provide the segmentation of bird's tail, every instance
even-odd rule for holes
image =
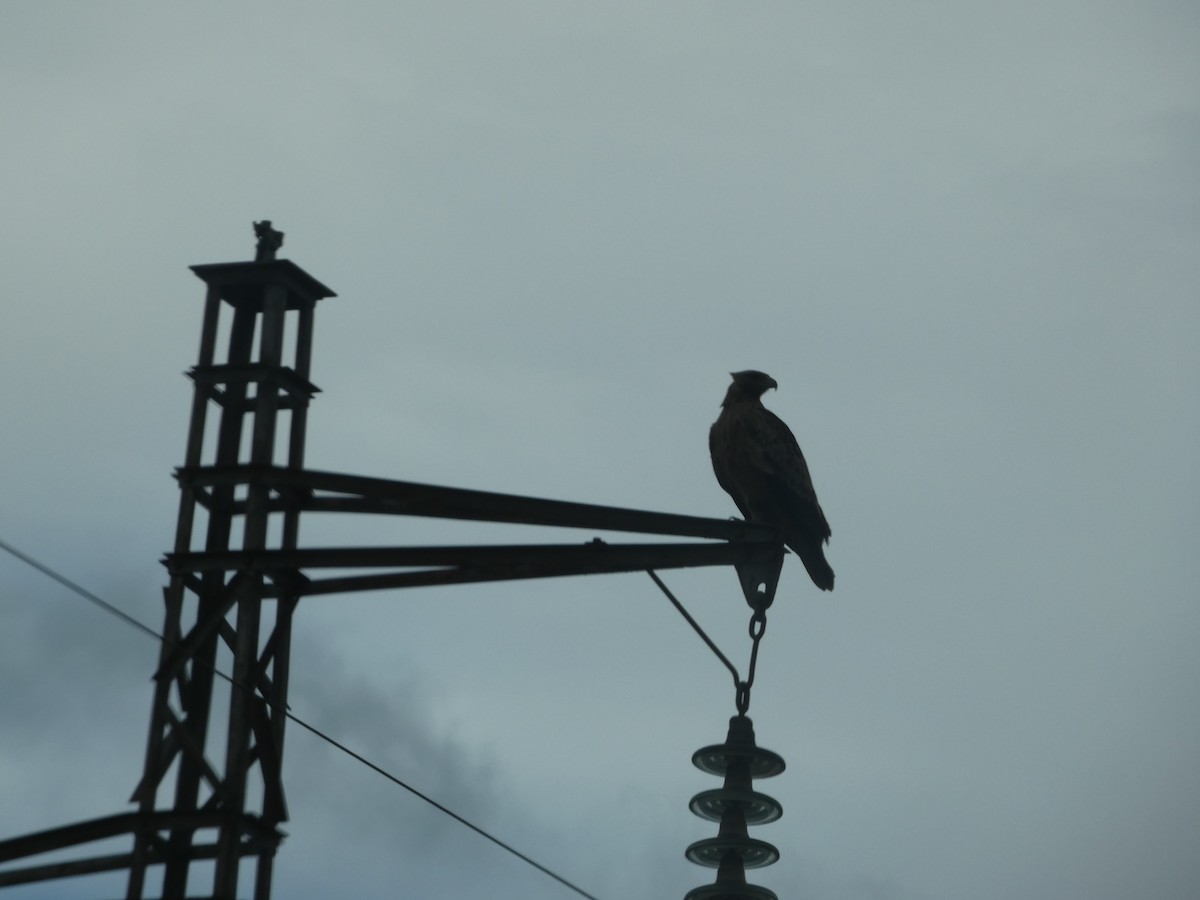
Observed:
[[[834,572],[824,556],[823,548],[818,544],[814,545],[811,541],[798,541],[788,541],[788,545],[799,557],[815,585],[823,591],[832,591],[834,586]]]

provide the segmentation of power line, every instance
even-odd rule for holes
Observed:
[[[587,900],[599,899],[563,877],[422,792],[286,709],[280,708],[252,688],[237,681],[214,666],[205,666],[213,673],[237,689],[254,694],[270,708],[285,715],[287,719],[428,804]],[[81,586],[42,562],[19,550],[0,538],[0,547],[14,557],[55,581],[77,595],[163,644],[178,649],[179,644],[160,635],[157,631]]]
[[[138,630],[163,643],[175,645],[160,635],[153,629],[59,573],[40,561],[20,551],[0,538],[0,547],[18,559],[107,612],[119,618]],[[232,681],[218,671],[214,670],[220,676]]]

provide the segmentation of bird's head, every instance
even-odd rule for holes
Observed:
[[[771,377],[763,372],[755,370],[745,370],[731,373],[733,384],[739,391],[753,399],[759,398],[769,389],[778,389],[777,382]]]

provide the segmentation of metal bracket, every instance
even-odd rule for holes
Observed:
[[[754,611],[765,610],[773,603],[783,563],[784,552],[781,544],[778,554],[769,560],[751,559],[734,565],[747,603]]]

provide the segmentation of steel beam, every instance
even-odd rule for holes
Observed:
[[[311,470],[298,470],[281,467],[236,465],[181,468],[175,474],[181,485],[215,493],[218,489],[253,483],[272,488],[272,508],[279,510],[350,512],[472,520],[704,538],[729,541],[778,540],[774,528],[734,518],[719,519],[599,505]]]

